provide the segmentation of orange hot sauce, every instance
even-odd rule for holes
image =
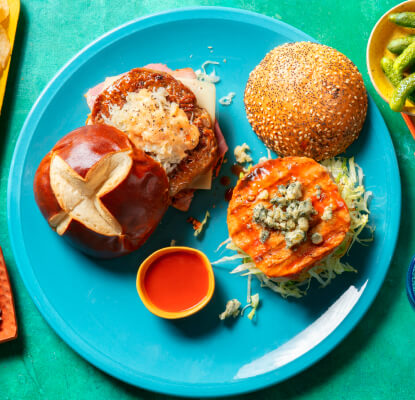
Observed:
[[[144,289],[150,301],[158,308],[168,312],[178,312],[187,310],[195,306],[204,300],[209,290],[209,275],[203,260],[198,254],[178,250],[178,251],[166,253],[153,261],[148,268],[144,278]]]

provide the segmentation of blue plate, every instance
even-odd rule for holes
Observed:
[[[401,200],[400,181],[396,159],[388,131],[376,106],[370,101],[366,124],[358,141],[348,151],[364,169],[367,189],[373,191],[371,222],[376,226],[375,241],[368,247],[354,246],[348,261],[359,270],[358,274],[345,274],[324,290],[313,284],[305,300],[286,300],[267,290],[260,290],[262,304],[255,322],[243,317],[231,323],[220,322],[218,316],[228,299],[237,297],[243,302],[246,297],[246,279],[228,274],[228,269],[216,269],[217,287],[213,300],[202,312],[186,320],[166,321],[151,315],[140,301],[135,288],[136,270],[141,261],[154,250],[167,245],[174,239],[180,244],[202,249],[212,261],[224,255],[215,251],[218,244],[227,238],[225,188],[216,181],[212,191],[198,191],[188,214],[171,209],[146,245],[132,255],[109,261],[97,261],[76,251],[50,229],[37,208],[32,189],[34,173],[41,159],[64,134],[84,124],[88,110],[82,94],[105,78],[151,62],[163,62],[172,68],[191,67],[197,69],[207,59],[221,62],[215,69],[222,80],[217,86],[218,99],[232,90],[237,95],[230,107],[218,106],[219,119],[230,148],[245,142],[249,144],[255,159],[266,154],[266,149],[253,133],[246,119],[243,104],[243,92],[249,73],[271,48],[289,41],[312,40],[309,36],[279,21],[249,12],[223,8],[194,8],[169,12],[131,22],[105,35],[75,56],[57,75],[45,89],[31,111],[22,130],[14,155],[8,187],[8,219],[12,245],[19,271],[30,294],[43,316],[64,341],[95,366],[126,382],[155,391],[184,396],[218,396],[252,391],[281,381],[308,367],[333,349],[355,326],[374,299],[382,283],[392,257],[398,233]],[[191,225],[185,222],[188,215],[202,218],[206,210],[210,210],[212,217],[203,237],[195,239]],[[230,176],[229,167],[233,159],[231,154],[222,174]],[[259,290],[254,281],[254,292]]]
[[[406,286],[408,298],[410,303],[415,310],[415,256],[414,256],[411,261],[410,265],[408,269]]]

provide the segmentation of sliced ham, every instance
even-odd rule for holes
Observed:
[[[173,71],[164,64],[160,63],[151,63],[141,67],[144,68],[151,69],[157,71],[165,72],[171,74],[172,74]]]
[[[219,124],[217,120],[215,120],[214,129],[218,145],[218,147],[219,157],[223,157],[228,150],[229,149],[225,139],[221,130]]]
[[[177,78],[181,78],[196,79],[197,77],[195,73],[192,68],[186,68],[174,70],[172,70],[165,65],[165,64],[158,63],[154,63],[152,64],[148,64],[142,67],[158,71],[165,72],[170,74],[177,79]]]
[[[224,161],[225,155],[229,148],[224,137],[217,120],[215,120],[214,130],[218,145],[218,160],[213,170],[214,176],[216,177],[219,175],[222,165]]]
[[[121,74],[116,76],[108,77],[102,82],[87,91],[88,92],[84,95],[86,99],[88,107],[89,107],[91,111],[96,99],[103,90],[104,90],[111,85],[111,84],[124,75],[125,74]]]
[[[175,208],[181,211],[188,211],[194,195],[194,190],[192,189],[185,189],[180,192],[175,196],[172,199],[172,201],[171,205]]]
[[[182,68],[184,69],[179,69],[174,71],[173,70],[171,74],[177,79],[178,78],[180,78],[197,79],[197,77],[195,73],[192,68]]]

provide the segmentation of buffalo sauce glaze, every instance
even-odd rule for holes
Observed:
[[[244,173],[244,169],[241,165],[237,164],[234,164],[231,166],[231,170],[232,174],[233,174],[239,178],[240,175],[243,171]]]
[[[187,310],[199,304],[205,297],[208,292],[209,282],[209,278],[207,269],[201,257],[196,254],[183,251],[177,251],[164,254],[153,262],[148,269],[144,278],[144,288],[147,293],[149,300],[158,308],[168,312],[178,312]]]

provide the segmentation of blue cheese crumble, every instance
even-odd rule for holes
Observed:
[[[273,206],[269,207],[262,202],[257,204],[253,209],[252,221],[262,227],[259,238],[260,242],[264,243],[268,240],[271,230],[280,231],[284,236],[287,248],[292,248],[306,240],[312,216],[318,214],[313,207],[310,199],[300,200],[302,196],[302,186],[300,182],[296,181],[285,185],[278,186],[278,195],[273,196],[269,201]],[[256,198],[266,200],[269,195],[267,190],[267,196],[261,196],[261,194]],[[316,236],[313,243],[317,244],[322,242],[322,237],[320,241]]]
[[[323,239],[322,235],[319,233],[313,233],[311,237],[311,239],[312,243],[317,245],[321,243],[322,243]]]
[[[323,214],[321,218],[323,221],[327,221],[333,218],[333,209],[331,205],[324,207],[324,211]]]
[[[237,163],[241,164],[252,161],[252,157],[246,153],[250,151],[250,147],[245,143],[242,144],[235,147],[234,151],[234,155]]]
[[[225,311],[220,314],[219,317],[220,320],[224,320],[227,318],[231,317],[235,318],[239,315],[241,311],[240,312],[241,303],[236,299],[232,299],[227,302],[225,309]]]

